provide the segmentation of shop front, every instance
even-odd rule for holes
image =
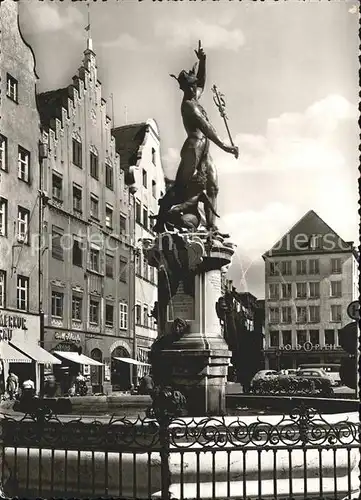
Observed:
[[[9,373],[12,372],[18,376],[20,388],[24,380],[31,379],[34,383],[36,392],[40,391],[40,365],[49,365],[60,364],[59,360],[50,354],[40,346],[40,316],[35,314],[15,312],[11,310],[2,309],[0,315],[0,353],[2,377],[2,385],[5,390],[6,381]]]
[[[339,364],[341,360],[346,354],[343,349],[334,345],[324,345],[326,346],[314,345],[308,341],[302,344],[293,345],[289,344],[281,345],[277,347],[265,349],[265,368],[279,371],[282,369],[296,369],[303,364]]]

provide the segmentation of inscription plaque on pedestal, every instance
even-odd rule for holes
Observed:
[[[194,298],[184,292],[183,282],[181,282],[178,287],[176,294],[171,298],[168,307],[168,321],[174,321],[174,319],[179,318],[186,320],[193,321],[195,313]]]

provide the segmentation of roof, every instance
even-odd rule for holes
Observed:
[[[112,129],[112,134],[115,139],[115,145],[116,151],[119,155],[120,163],[121,168],[126,171],[130,166],[136,165],[138,158],[138,152],[141,145],[143,144],[147,128],[147,124],[145,122],[141,123],[133,124],[119,127]]]
[[[62,119],[61,112],[62,107],[68,110],[69,87],[58,89],[41,93],[37,95],[37,103],[40,116],[41,124],[45,127],[49,127],[53,118],[57,118]]]
[[[354,251],[353,242],[346,242],[312,210],[310,210],[269,250],[263,256],[262,258],[280,255],[300,254],[311,253],[328,253],[349,252]]]

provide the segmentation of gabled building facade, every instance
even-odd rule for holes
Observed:
[[[0,2],[0,9],[0,148],[0,369],[0,379],[3,384],[10,369],[18,375],[20,382],[26,378],[32,378],[38,391],[40,378],[40,365],[32,358],[18,352],[11,347],[15,345],[22,345],[25,352],[38,352],[40,343],[39,262],[38,256],[39,238],[39,157],[40,123],[35,96],[37,77],[35,67],[35,58],[31,48],[23,38],[19,25],[17,2]]]
[[[42,128],[42,141],[48,145],[48,155],[42,164],[42,183],[48,199],[43,212],[46,246],[43,253],[43,288],[49,292],[44,294],[45,326],[45,347],[50,351],[79,351],[104,365],[86,367],[94,392],[129,389],[131,382],[129,364],[123,363],[116,358],[133,358],[134,340],[129,328],[129,313],[131,309],[129,291],[129,225],[130,217],[129,194],[112,135],[112,121],[106,111],[106,102],[102,96],[102,89],[97,72],[96,57],[89,37],[82,64],[71,85],[65,88],[43,93],[37,96]]]
[[[134,242],[134,269],[135,273],[134,290],[134,324],[138,361],[147,362],[150,348],[157,336],[157,326],[151,313],[157,298],[157,271],[154,267],[149,266],[142,247],[142,240],[147,239],[153,239],[155,235],[152,229],[154,222],[152,216],[158,214],[158,201],[165,191],[165,182],[160,153],[160,142],[159,131],[156,123],[152,118],[143,123],[127,125],[113,129],[113,133],[116,143],[116,150],[119,155],[121,168],[125,173],[126,179],[132,193],[132,203],[135,218],[132,238]],[[139,367],[137,375],[141,376],[147,369]]]
[[[353,242],[346,242],[321,219],[312,209],[304,215],[263,257],[265,262],[265,332],[266,336],[265,359],[267,369],[297,368],[301,363],[338,363],[344,354],[338,343],[338,331],[352,320],[347,316],[347,307],[350,302],[358,298],[358,256]]]

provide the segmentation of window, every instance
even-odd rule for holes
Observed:
[[[97,197],[93,195],[91,195],[90,198],[90,216],[95,219],[99,220],[99,201]]]
[[[291,275],[292,273],[292,261],[282,261],[281,264],[281,274],[284,275]]]
[[[8,169],[7,154],[7,138],[4,136],[0,134],[0,170],[5,171],[9,170]]]
[[[304,330],[297,330],[296,333],[297,344],[302,345],[307,341],[307,332]]]
[[[53,173],[52,176],[52,192],[53,198],[54,198],[59,201],[62,201],[63,197],[62,186],[62,177],[57,174]]]
[[[325,332],[325,344],[327,345],[331,345],[335,344],[335,331],[331,329],[326,329]]]
[[[155,166],[156,162],[156,151],[153,147],[152,149],[152,162]]]
[[[89,310],[89,319],[90,323],[98,325],[99,323],[99,311],[100,305],[98,300],[90,299]]]
[[[277,308],[270,308],[269,311],[269,322],[272,323],[279,323],[279,309]]]
[[[62,243],[63,231],[59,228],[55,228],[53,225],[52,232],[52,257],[53,257],[59,260],[63,260],[64,257],[63,252],[63,248]]]
[[[100,252],[98,249],[92,248],[90,250],[90,269],[93,271],[99,272],[100,266]]]
[[[105,179],[106,187],[112,190],[113,190],[113,186],[114,182],[113,177],[113,166],[107,163],[105,165]]]
[[[277,284],[271,283],[273,284],[269,284],[269,299],[272,300],[278,300],[279,298],[279,285]]]
[[[155,283],[155,268],[153,266],[149,266],[149,278],[150,282]]]
[[[7,97],[8,97],[15,102],[18,102],[18,81],[13,77],[9,74],[7,74]]]
[[[279,333],[278,331],[276,332],[270,332],[270,347],[279,347]]]
[[[7,236],[7,200],[3,198],[0,197],[0,236]]]
[[[29,290],[29,278],[19,275],[18,274],[17,281],[17,309],[21,310],[26,311],[28,310]]]
[[[342,293],[342,282],[340,281],[331,281],[331,297],[341,297]]]
[[[72,298],[72,319],[78,321],[82,321],[82,298],[78,296],[73,295]]]
[[[72,256],[72,261],[73,265],[80,267],[82,267],[83,263],[83,253],[81,245],[81,240],[75,236],[74,237],[73,241]]]
[[[64,297],[63,293],[53,291],[52,293],[51,300],[51,313],[53,317],[63,318],[63,297]]]
[[[111,229],[113,225],[113,210],[110,206],[106,206],[106,212],[105,223],[107,228]]]
[[[20,146],[18,148],[18,178],[25,182],[29,182],[30,159],[30,153],[26,150]]]
[[[296,263],[296,274],[299,275],[306,275],[307,273],[307,261],[305,260],[297,260]]]
[[[79,167],[80,168],[82,168],[82,143],[76,139],[74,138],[73,137],[72,142],[73,164]]]
[[[135,307],[135,312],[136,324],[139,325],[141,324],[141,305],[137,304]]]
[[[136,222],[140,224],[141,224],[141,205],[139,201],[136,201]]]
[[[152,195],[155,199],[157,197],[156,190],[156,181],[154,180],[152,180]]]
[[[318,306],[309,306],[309,320],[310,322],[319,323],[320,321],[320,307]]]
[[[274,262],[270,262],[269,265],[269,272],[270,276],[275,276],[279,274],[278,263]]]
[[[309,274],[313,275],[318,274],[319,274],[319,260],[317,259],[310,259],[309,262]]]
[[[90,175],[94,178],[98,180],[99,178],[99,166],[98,157],[95,153],[91,152],[90,153]]]
[[[106,276],[112,278],[114,277],[114,256],[112,255],[106,254]]]
[[[306,323],[307,321],[307,308],[303,306],[302,307],[298,307],[296,308],[297,320],[298,323]]]
[[[74,185],[73,186],[73,208],[74,212],[76,212],[80,214],[82,213],[82,190],[80,186]]]
[[[331,321],[340,322],[341,322],[342,318],[342,309],[341,305],[331,305]]]
[[[5,308],[6,306],[6,271],[2,270],[0,270],[0,308]]]
[[[119,328],[122,329],[127,329],[128,321],[128,305],[125,303],[120,303],[119,306]]]
[[[123,282],[126,282],[127,280],[127,270],[128,262],[126,258],[122,256],[121,255],[119,262],[119,280]]]
[[[143,308],[143,324],[144,326],[148,326],[148,307],[145,305]]]
[[[148,274],[148,261],[146,257],[144,255],[143,257],[143,278],[147,280],[149,279]]]
[[[296,283],[296,297],[299,298],[306,298],[307,296],[307,284],[302,282],[303,283]]]
[[[143,187],[147,188],[147,171],[144,169],[142,169],[142,181]]]
[[[292,297],[292,284],[290,283],[283,283],[282,286],[282,298],[284,299],[288,299]]]
[[[282,323],[291,323],[292,321],[292,314],[291,307],[282,307]]]
[[[312,298],[319,298],[320,296],[320,283],[318,282],[310,282],[309,285],[309,297]]]
[[[311,342],[313,346],[318,345],[319,345],[320,341],[319,330],[309,330],[310,342]]]
[[[136,253],[135,256],[135,271],[137,275],[141,276],[141,261],[139,253]]]
[[[331,259],[331,273],[334,274],[338,274],[342,273],[342,265],[341,258],[335,258]]]
[[[281,332],[282,334],[282,341],[283,345],[288,345],[292,344],[292,332],[289,330],[285,330]]]
[[[29,239],[29,222],[30,212],[26,209],[19,206],[18,207],[18,228],[17,226],[18,241],[21,242],[28,243]]]
[[[108,304],[107,302],[106,306],[105,315],[105,322],[106,326],[108,326],[113,327],[114,323],[114,305],[112,304]]]
[[[120,234],[126,232],[126,217],[124,215],[120,214],[119,220],[120,224]]]
[[[146,228],[144,229],[148,229],[148,211],[146,207],[143,207],[143,226]]]

